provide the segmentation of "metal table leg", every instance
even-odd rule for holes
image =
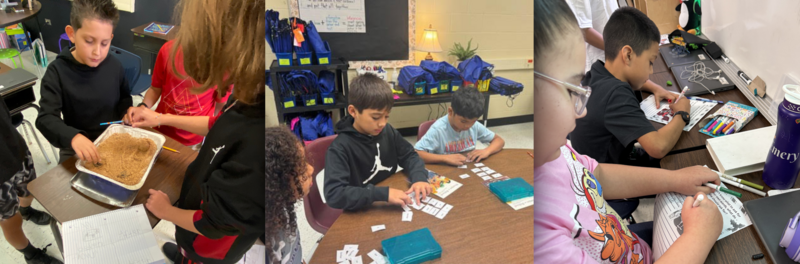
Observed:
[[[57,220],[55,218],[51,217],[50,226],[54,236],[57,246],[62,257],[64,256],[63,247],[62,237],[59,229]]]

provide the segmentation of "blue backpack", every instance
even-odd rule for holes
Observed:
[[[461,80],[462,78],[459,71],[454,67],[448,63],[443,61],[439,62],[425,60],[420,61],[420,67],[429,72],[433,75],[435,80]]]
[[[332,71],[322,70],[324,71],[320,71],[318,79],[319,79],[318,84],[319,89],[322,94],[329,94],[334,92],[335,90],[335,75]]]
[[[470,82],[475,83],[479,80],[485,80],[493,78],[491,72],[494,66],[491,64],[485,62],[477,55],[476,55],[462,62],[458,65],[458,69],[462,76],[464,80]]]
[[[491,81],[489,85],[489,89],[501,95],[505,96],[509,96],[518,94],[522,91],[524,87],[521,83],[517,82],[501,77],[494,77]]]
[[[431,74],[422,68],[418,66],[404,66],[401,70],[398,76],[398,84],[407,94],[411,95],[415,94],[414,87],[415,83],[426,81],[429,84],[435,82],[435,80]]]

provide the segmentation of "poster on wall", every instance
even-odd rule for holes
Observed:
[[[299,17],[307,22],[313,22],[317,29],[321,33],[366,33],[366,24],[364,2],[366,0],[298,0]]]

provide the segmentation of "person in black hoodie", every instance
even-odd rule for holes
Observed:
[[[265,128],[265,86],[263,72],[265,53],[263,36],[253,32],[263,32],[265,1],[234,1],[212,0],[200,1],[186,0],[181,3],[181,27],[171,53],[183,52],[185,73],[202,85],[189,90],[197,95],[217,85],[217,95],[225,95],[230,87],[235,84],[232,94],[218,116],[181,116],[157,113],[145,107],[130,108],[128,112],[133,127],[173,126],[206,137],[197,157],[187,168],[176,206],[171,205],[168,195],[158,190],[150,189],[145,207],[159,218],[176,224],[175,243],[166,243],[161,249],[168,258],[178,263],[228,264],[238,262],[258,240],[265,241],[265,168],[264,164]]]
[[[50,215],[32,208],[33,197],[27,189],[27,184],[37,177],[31,155],[23,138],[12,124],[12,119],[4,100],[0,97],[0,227],[7,242],[24,255],[26,262],[30,264],[37,263],[63,263],[47,255],[46,250],[33,247],[22,230],[22,219],[29,220],[39,225],[48,225],[51,219]]]
[[[125,77],[125,69],[119,61],[108,53],[114,29],[119,19],[119,14],[112,0],[77,0],[72,3],[70,18],[70,25],[66,26],[66,32],[75,47],[62,51],[50,65],[42,79],[41,89],[40,110],[36,123],[37,128],[47,140],[60,149],[59,163],[75,155],[82,160],[97,163],[101,161],[93,141],[107,128],[99,123],[117,121],[124,117],[127,109],[133,105],[128,82]]]
[[[414,198],[417,204],[433,191],[427,180],[428,174],[422,161],[411,144],[404,139],[387,121],[394,101],[389,84],[371,73],[355,77],[351,82],[348,98],[349,105],[347,109],[349,115],[338,122],[335,127],[338,136],[328,148],[325,161],[324,192],[327,204],[332,208],[354,210],[366,207],[377,201],[387,202],[403,206],[411,204],[410,193],[415,193]],[[409,190],[405,191],[387,187],[376,187],[375,185],[395,173],[399,166],[403,167],[407,174],[411,183]]]

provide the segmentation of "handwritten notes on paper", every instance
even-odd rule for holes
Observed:
[[[307,22],[313,22],[317,29],[321,33],[366,33],[366,21],[364,0],[298,0],[298,4],[300,17]]]

